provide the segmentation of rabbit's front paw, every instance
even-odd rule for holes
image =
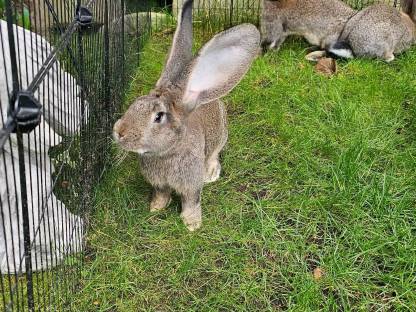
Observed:
[[[385,53],[384,58],[384,60],[388,63],[392,62],[395,58],[394,54],[392,53]]]
[[[202,218],[200,214],[190,214],[192,215],[183,214],[182,212],[181,216],[184,223],[188,230],[192,232],[200,228],[202,224]]]

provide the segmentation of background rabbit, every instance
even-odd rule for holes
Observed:
[[[369,6],[356,14],[348,21],[343,32],[340,37],[339,42],[329,49],[330,52],[339,56],[345,56],[345,50],[347,46],[351,51],[351,55],[362,57],[375,57],[383,59],[388,62],[394,60],[394,54],[398,54],[409,48],[416,41],[416,30],[415,26],[416,16],[416,0],[401,0],[402,12],[386,4],[377,4]]]
[[[262,45],[264,52],[268,49],[278,49],[288,35],[298,35],[302,36],[310,43],[323,49],[335,44],[344,28],[345,23],[357,12],[341,1],[335,0],[263,0],[263,8],[261,18]]]
[[[181,195],[182,205],[181,217],[188,229],[192,231],[200,227],[202,222],[200,196],[204,182],[216,181],[220,174],[220,165],[218,157],[227,140],[226,110],[219,98],[230,92],[246,73],[251,63],[258,53],[260,42],[260,35],[255,26],[248,24],[240,25],[218,34],[204,46],[195,58],[192,55],[192,1],[187,0],[184,4],[175,34],[172,47],[164,70],[153,91],[148,95],[138,98],[130,107],[124,115],[114,126],[114,138],[123,149],[138,153],[142,172],[144,176],[154,188],[154,192],[150,207],[151,211],[157,211],[169,205],[172,190]]]

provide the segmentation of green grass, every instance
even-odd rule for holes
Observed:
[[[180,203],[177,198],[166,211],[151,215],[148,210],[152,188],[141,177],[136,156],[132,154],[106,174],[96,194],[96,207],[91,219],[88,243],[92,251],[82,272],[81,289],[73,304],[81,311],[410,311],[416,311],[416,133],[416,80],[416,48],[401,56],[391,64],[373,60],[340,61],[338,75],[328,79],[314,72],[313,65],[304,60],[307,45],[298,39],[285,42],[281,51],[258,58],[245,78],[225,100],[229,115],[229,142],[222,156],[223,172],[220,181],[205,186],[203,194],[203,227],[193,234],[186,230],[179,216]],[[131,82],[130,100],[149,91],[159,76],[170,42],[170,35],[155,37],[144,49],[140,67]],[[317,267],[323,271],[323,276],[316,280],[312,274]]]

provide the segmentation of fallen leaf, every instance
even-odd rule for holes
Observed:
[[[61,185],[62,185],[63,188],[65,188],[69,187],[69,182],[67,181],[62,181]]]
[[[325,57],[320,59],[319,60],[315,67],[315,70],[319,73],[328,77],[333,75],[337,73],[337,64],[335,59]]]
[[[251,192],[252,197],[257,200],[259,200],[264,199],[267,195],[268,194],[267,190],[263,189],[259,190],[261,191],[255,191]]]
[[[174,33],[175,29],[173,28],[168,28],[162,31],[163,36],[164,35],[169,35]]]
[[[248,189],[248,186],[246,185],[242,185],[244,184],[240,185],[236,188],[238,192],[243,193]]]
[[[93,304],[95,305],[99,305],[99,301],[94,301]]]
[[[320,267],[316,267],[313,271],[313,278],[316,280],[320,280],[322,277],[324,273],[322,269]]]

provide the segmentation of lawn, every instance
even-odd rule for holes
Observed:
[[[219,181],[205,186],[202,199],[204,226],[193,234],[187,231],[179,216],[180,204],[178,198],[163,212],[151,215],[149,208],[151,188],[141,176],[136,155],[117,151],[117,160],[98,188],[88,236],[89,252],[82,273],[81,290],[73,300],[79,311],[380,311],[416,311],[416,79],[416,48],[399,57],[391,64],[373,60],[340,61],[338,74],[329,79],[314,72],[313,65],[304,60],[308,45],[298,38],[285,43],[280,51],[258,58],[245,78],[225,100],[229,118],[229,141],[222,155],[223,172]],[[170,44],[171,34],[155,36],[144,48],[140,66],[131,81],[130,100],[149,91],[158,79]]]

